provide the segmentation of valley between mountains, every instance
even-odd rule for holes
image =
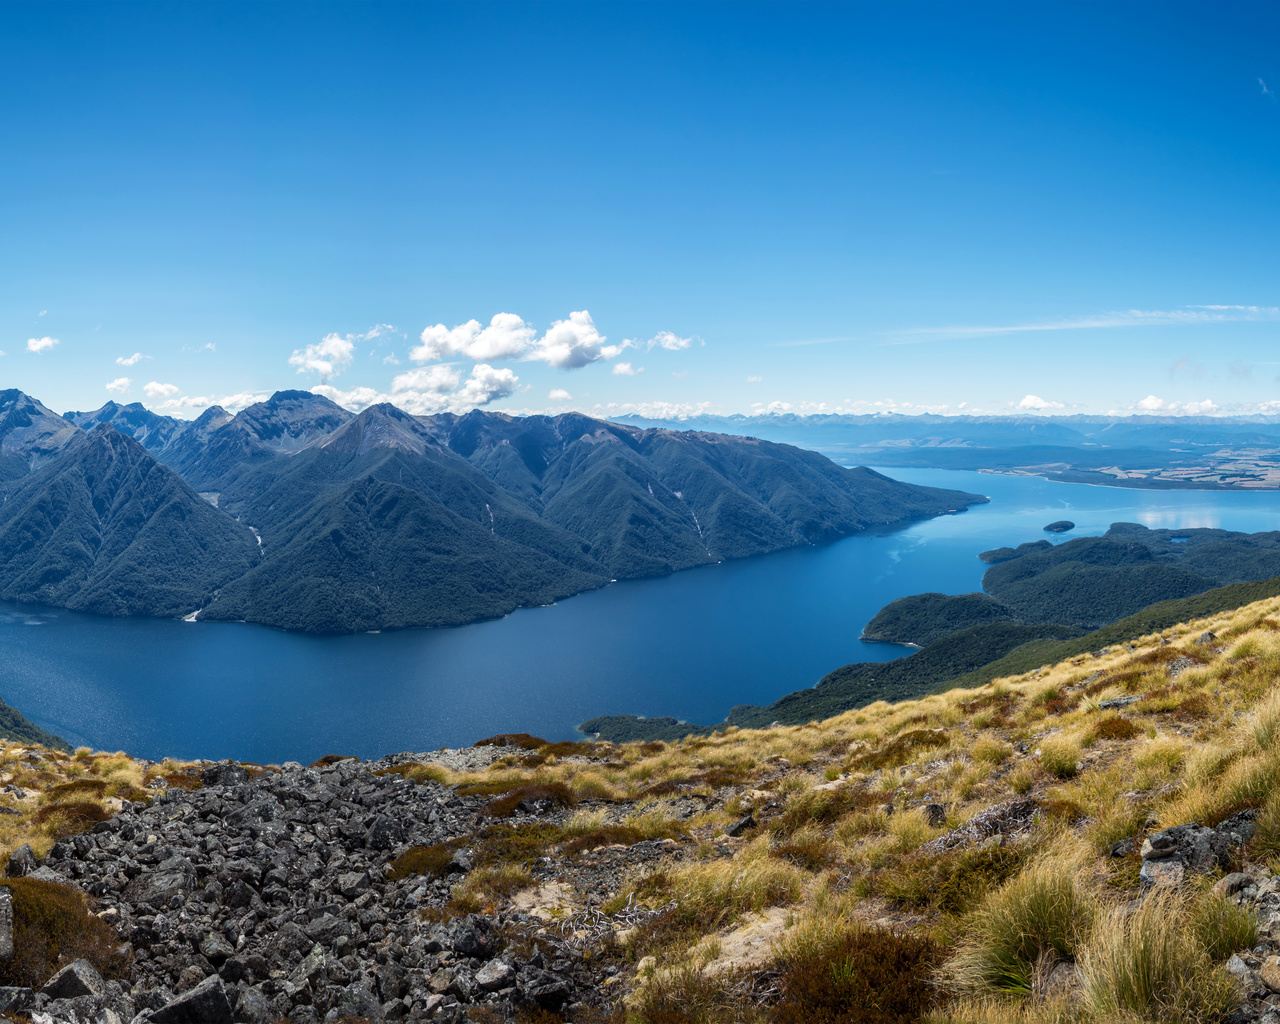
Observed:
[[[843,469],[819,454],[752,438],[620,425],[577,415],[519,417],[483,412],[416,417],[385,404],[354,414],[311,392],[283,391],[233,416],[215,406],[190,423],[158,415],[136,404],[59,415],[18,390],[0,391],[0,598],[115,616],[162,616],[250,622],[316,634],[465,624],[548,603],[622,579],[658,575],[800,545],[826,543],[869,527],[954,512],[987,499],[975,494],[903,484],[865,468]]]

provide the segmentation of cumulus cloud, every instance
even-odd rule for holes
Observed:
[[[456,410],[487,404],[492,401],[509,396],[515,391],[519,378],[508,368],[496,368],[480,362],[474,366],[468,379],[460,390],[450,397]]]
[[[27,350],[34,353],[38,353],[49,350],[60,343],[60,339],[47,336],[39,338],[31,338],[27,340],[26,345]]]
[[[203,409],[216,405],[231,413],[236,413],[269,397],[267,392],[242,392],[223,396],[188,396],[184,395],[164,401],[159,407],[166,410]]]
[[[693,343],[693,339],[680,337],[670,331],[664,330],[659,332],[648,342],[648,348],[660,347],[667,350],[676,351],[689,348]]]
[[[553,401],[562,402],[572,401],[572,396],[567,390],[556,388],[549,391],[548,398]]]
[[[130,378],[126,377],[119,377],[109,382],[105,385],[105,389],[109,392],[114,392],[122,394],[128,392],[131,387],[132,382]]]
[[[411,350],[410,359],[415,362],[425,362],[461,356],[478,361],[522,357],[533,341],[537,331],[515,314],[499,313],[492,317],[488,326],[484,327],[474,319],[450,329],[441,323],[425,328],[420,335],[420,344]]]
[[[576,369],[597,361],[614,359],[628,348],[638,347],[636,342],[627,340],[615,345],[608,345],[587,310],[571,312],[566,319],[555,321],[540,338],[533,326],[515,314],[499,313],[485,326],[473,319],[451,328],[440,322],[421,331],[420,343],[409,352],[409,359],[421,363],[460,357],[486,363],[508,359],[543,362],[558,369]],[[649,345],[660,344],[672,348],[685,347],[690,341],[665,332]]]
[[[452,392],[458,385],[462,376],[452,366],[438,365],[426,368],[413,370],[399,374],[392,379],[392,394],[411,391],[439,393]]]
[[[579,368],[602,358],[612,358],[621,353],[628,345],[605,346],[606,337],[600,334],[589,312],[584,310],[570,313],[568,319],[555,321],[530,352],[525,354],[522,358],[542,361],[555,368],[568,369]]]
[[[1182,403],[1166,401],[1150,393],[1149,395],[1135,404],[1138,411],[1145,413],[1163,413],[1169,415],[1211,415],[1219,410],[1217,404],[1208,399],[1197,402],[1190,402]]]
[[[115,361],[119,366],[131,367],[135,365],[145,357],[140,352],[136,352],[129,357],[117,357]]]
[[[144,391],[148,397],[153,399],[168,398],[178,394],[182,391],[178,386],[168,383],[164,383],[153,381],[144,385]]]
[[[459,389],[461,375],[451,367],[441,366],[406,372],[395,377],[389,394],[367,386],[344,390],[325,384],[315,386],[311,390],[352,411],[359,412],[374,404],[389,403],[413,415],[428,415],[444,412],[462,413],[514,393],[519,379],[509,368],[498,369],[481,362],[473,367],[469,376]]]
[[[288,360],[289,365],[295,366],[298,373],[316,372],[323,378],[332,377],[352,362],[355,346],[355,336],[332,333],[325,336],[321,342],[309,345],[303,349],[294,351]]]
[[[1027,394],[1022,400],[1018,402],[1016,407],[1021,410],[1038,411],[1042,411],[1050,409],[1060,409],[1065,408],[1064,403],[1044,399],[1038,396],[1031,394]]]
[[[633,376],[643,372],[643,367],[639,368],[634,368],[630,362],[620,362],[613,365],[612,372],[615,375],[628,376]]]

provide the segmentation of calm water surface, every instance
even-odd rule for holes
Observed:
[[[852,537],[826,547],[782,552],[651,580],[627,581],[544,608],[519,611],[502,620],[448,630],[415,630],[335,638],[302,637],[252,625],[109,619],[0,602],[0,696],[41,726],[73,742],[146,756],[233,757],[266,763],[342,752],[364,756],[465,744],[502,731],[525,731],[555,739],[572,738],[576,723],[604,713],[671,714],[688,721],[719,722],[734,703],[764,703],[814,682],[841,664],[903,656],[903,648],[859,642],[860,630],[882,605],[898,597],[929,591],[957,593],[979,589],[984,566],[975,555],[984,549],[1048,537],[1042,526],[1065,517],[1078,523],[1071,537],[1102,533],[1114,521],[1132,521],[1155,528],[1216,527],[1249,532],[1280,529],[1280,493],[1164,492],[1095,487],[966,472],[886,469],[896,479],[987,494],[992,503],[962,513]]]

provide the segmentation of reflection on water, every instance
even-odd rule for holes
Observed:
[[[1275,492],[1156,492],[1055,483],[1033,478],[931,470],[887,470],[899,479],[987,494],[992,502],[959,514],[865,533],[822,548],[806,548],[699,569],[660,579],[624,582],[547,607],[519,611],[502,620],[455,629],[413,630],[347,637],[306,637],[242,624],[110,619],[0,604],[0,695],[42,726],[72,741],[148,756],[236,757],[261,762],[308,761],[326,753],[378,754],[464,744],[495,733],[525,731],[556,739],[571,738],[578,722],[605,713],[670,714],[695,722],[719,722],[734,703],[768,703],[850,661],[882,661],[902,656],[903,648],[859,642],[862,628],[881,606],[899,597],[929,591],[963,593],[979,589],[984,569],[976,553],[998,546],[1101,534],[1115,521],[1170,528],[1217,526],[1249,532],[1280,529],[1280,496]],[[1042,527],[1065,516],[1078,524],[1069,535],[1047,536]]]

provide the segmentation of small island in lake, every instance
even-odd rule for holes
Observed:
[[[1060,520],[1047,525],[1043,528],[1045,532],[1064,533],[1074,529],[1076,524],[1068,520]]]

